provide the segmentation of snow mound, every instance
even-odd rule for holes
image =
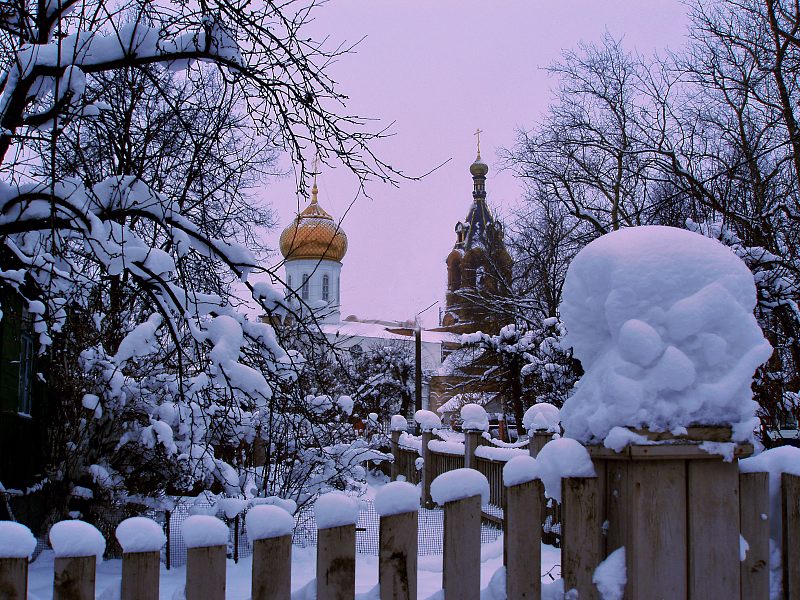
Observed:
[[[187,548],[209,547],[213,546],[226,545],[229,537],[229,528],[224,522],[215,517],[207,515],[192,515],[184,521],[181,529]]]
[[[141,552],[149,552],[160,551],[166,542],[166,537],[160,525],[151,519],[143,517],[134,517],[123,520],[117,527],[115,534],[118,541],[124,553]]]
[[[407,420],[404,416],[400,415],[392,415],[390,425],[390,430],[393,431],[406,432],[408,428],[408,424]]]
[[[479,405],[472,402],[461,407],[460,414],[463,421],[462,428],[465,431],[471,430],[474,431],[489,431],[489,420],[485,409]]]
[[[603,236],[586,246],[572,262],[567,273],[560,312],[568,333],[563,345],[572,347],[585,372],[573,396],[566,401],[560,415],[567,435],[585,442],[603,440],[614,426],[646,427],[657,432],[692,425],[733,425],[735,442],[751,439],[756,422],[751,387],[754,372],[773,352],[752,315],[757,300],[753,274],[738,257],[717,241],[689,231],[669,227],[649,226],[623,229]]]
[[[272,538],[284,536],[292,534],[295,524],[294,520],[290,513],[280,507],[273,505],[260,505],[252,507],[247,513],[246,518],[246,526],[249,540],[254,540]]]
[[[430,493],[433,501],[440,505],[478,495],[481,496],[481,504],[488,504],[490,491],[488,481],[484,475],[477,470],[466,468],[460,468],[441,474],[433,480],[430,487]]]
[[[586,448],[577,441],[569,438],[560,438],[548,442],[539,453],[536,459],[536,475],[544,484],[546,496],[561,503],[561,479],[571,477],[595,477],[596,473],[593,464]]]
[[[269,497],[258,498],[254,498],[251,502],[253,506],[260,505],[274,505],[281,508],[290,514],[294,514],[297,509],[297,505],[295,501],[291,499],[284,499],[277,496],[267,496]]]
[[[418,488],[414,485],[407,482],[395,481],[386,484],[378,489],[375,495],[374,504],[375,509],[379,516],[386,516],[409,512],[418,512],[420,501],[420,496]]]
[[[29,529],[24,525],[11,521],[0,521],[0,558],[27,558],[31,556],[36,548],[36,540]]]
[[[625,547],[620,547],[609,555],[607,558],[598,565],[594,572],[592,580],[600,593],[602,600],[622,600],[625,586],[627,582],[626,564]]]
[[[314,510],[317,525],[319,529],[324,529],[341,526],[350,525],[355,525],[358,521],[360,509],[358,500],[341,492],[330,492],[319,497],[315,503]]]
[[[224,511],[225,515],[228,519],[233,519],[246,509],[249,503],[248,501],[240,498],[220,498],[217,502],[218,506]]]
[[[516,456],[507,462],[503,469],[503,477],[504,485],[508,487],[525,483],[532,481],[537,478],[537,470],[536,459],[530,456]]]
[[[106,542],[100,531],[90,524],[80,520],[60,521],[51,527],[49,534],[49,540],[56,557],[81,557],[92,556],[101,557],[105,550]]]
[[[559,424],[560,422],[560,413],[558,408],[551,404],[545,403],[541,403],[533,405],[527,409],[523,417],[523,425],[528,432],[543,430],[556,433],[560,432]]]
[[[614,426],[606,436],[603,442],[605,447],[613,450],[618,453],[629,445],[647,445],[653,443],[646,437],[636,433],[624,427]]]
[[[419,410],[415,412],[414,419],[420,426],[423,431],[431,431],[442,426],[440,418],[433,412],[426,410]]]

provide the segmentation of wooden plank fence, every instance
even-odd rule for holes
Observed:
[[[565,523],[562,568],[567,590],[574,588],[582,599],[599,597],[591,577],[600,560],[613,551],[602,520],[608,513],[604,505],[610,472],[599,470],[595,478],[566,478],[562,482]],[[768,573],[768,527],[763,516],[768,508],[768,491],[766,474],[736,474],[739,490],[735,496],[743,532],[748,532],[753,560],[724,561],[724,557],[706,565],[708,572],[703,598],[762,600],[769,598]],[[535,517],[541,491],[538,481],[506,487],[506,532],[504,552],[508,598],[541,600],[540,528]],[[445,504],[445,551],[442,581],[445,600],[478,598],[480,590],[480,501],[477,495]],[[417,564],[416,557],[417,511],[380,517],[381,557],[378,565],[382,599],[416,599]],[[349,525],[320,530],[317,551],[317,598],[352,599],[356,571],[355,526]],[[272,540],[261,540],[252,564],[252,600],[286,600],[290,599],[291,549],[288,536]],[[784,600],[797,600],[800,589],[800,544],[800,476],[783,475],[781,489],[783,549]],[[190,549],[186,573],[186,598],[224,599],[226,583],[225,545]],[[95,597],[95,557],[59,557],[54,564],[54,597],[63,600],[87,600]],[[672,571],[677,567],[687,570],[686,561],[678,565],[646,564],[628,562],[626,598],[697,598],[673,583],[669,594],[640,579],[646,575],[658,578],[657,570]],[[158,577],[153,568],[153,553],[123,553],[123,580],[136,581],[140,591],[134,593],[123,583],[123,598],[158,598]],[[665,528],[675,528],[673,521],[651,523],[654,514],[640,511],[642,503],[654,501],[642,495],[628,504],[632,521],[627,524],[629,535],[651,530],[655,537],[645,540],[649,547],[675,543],[675,535]],[[0,561],[0,590],[4,598],[24,598],[27,588],[27,558],[5,558]],[[732,568],[740,575],[742,584],[732,597],[714,587],[731,579],[729,571],[721,578],[722,569]],[[697,536],[703,536],[702,525],[686,518],[689,557]],[[647,468],[636,476],[642,489],[658,481]],[[684,587],[692,586],[692,577],[685,576]],[[681,502],[672,495],[670,502]]]

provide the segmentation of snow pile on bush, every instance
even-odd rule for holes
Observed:
[[[316,501],[314,507],[315,518],[319,529],[324,529],[347,525],[355,525],[359,519],[360,506],[358,500],[341,492],[335,491],[320,496]]]
[[[440,505],[478,495],[481,497],[481,504],[488,504],[490,491],[488,480],[484,475],[477,470],[466,468],[459,468],[442,474],[434,479],[430,487],[430,492],[432,500]]]
[[[463,421],[462,428],[465,431],[489,431],[489,420],[485,409],[479,405],[472,402],[461,407],[460,414]]]
[[[160,525],[151,519],[143,517],[134,517],[123,520],[117,527],[115,534],[118,541],[124,553],[143,552],[151,552],[160,551],[166,542],[166,537]]]
[[[27,558],[32,555],[36,547],[36,540],[29,529],[24,525],[11,521],[0,521],[0,558]]]
[[[101,558],[107,545],[103,536],[92,524],[77,520],[59,522],[53,525],[49,533],[49,540],[56,557],[79,557],[94,556]]]
[[[246,526],[249,540],[257,540],[291,535],[295,525],[293,517],[284,509],[274,505],[258,505],[250,509],[246,516]]]
[[[418,488],[414,485],[407,482],[395,481],[387,484],[378,489],[375,495],[374,504],[375,509],[379,516],[385,516],[418,511],[420,502],[420,496]]]
[[[440,418],[433,412],[426,410],[419,410],[415,412],[414,419],[420,426],[423,431],[431,431],[440,428],[442,425]]]
[[[529,482],[537,478],[537,468],[536,459],[528,455],[529,456],[517,456],[508,461],[503,469],[503,480],[505,486],[511,486]]]
[[[277,496],[269,496],[261,498],[255,498],[250,501],[253,506],[262,505],[273,505],[278,507],[293,515],[297,509],[297,505],[295,501],[291,499],[284,499]]]
[[[587,449],[574,439],[560,438],[548,442],[539,453],[536,458],[536,475],[544,484],[546,496],[561,503],[561,479],[571,477],[595,477],[596,473]]]
[[[622,600],[627,579],[625,548],[621,547],[614,551],[603,561],[596,568],[593,575],[592,581],[596,586],[603,600]]]
[[[207,515],[192,515],[183,522],[181,529],[187,548],[209,547],[213,546],[226,545],[229,537],[229,528],[225,523],[215,517]]]
[[[404,416],[400,415],[392,415],[390,425],[390,430],[393,431],[405,432],[408,428],[408,424],[407,420]]]
[[[772,349],[759,328],[753,314],[757,295],[752,274],[742,261],[718,241],[677,228],[649,226],[624,229],[603,236],[586,246],[571,263],[566,278],[560,312],[568,333],[564,345],[571,346],[586,371],[573,396],[566,401],[560,415],[567,435],[582,441],[602,441],[614,426],[647,427],[653,430],[671,430],[682,426],[732,424],[736,441],[750,439],[757,423],[751,385],[754,371],[770,357]]]
[[[246,509],[249,504],[249,501],[239,498],[221,498],[217,501],[219,506],[223,511],[228,519],[233,519]]]
[[[545,403],[539,403],[533,405],[526,410],[523,417],[523,424],[526,430],[530,434],[535,431],[546,431],[556,433],[560,432],[560,413],[558,408],[551,404]]]

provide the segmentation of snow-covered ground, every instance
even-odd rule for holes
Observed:
[[[292,588],[294,600],[304,600],[313,598],[313,585],[308,585],[315,579],[316,559],[316,549],[293,547],[292,564]],[[29,599],[34,600],[52,599],[53,572],[53,551],[44,551],[30,567],[29,576]],[[442,555],[419,557],[418,574],[418,597],[425,599],[435,594],[441,589],[442,575]],[[230,559],[227,564],[227,598],[239,600],[250,598],[251,573],[252,567],[251,556],[236,564]],[[119,588],[121,577],[121,560],[109,560],[97,565],[97,600],[114,600],[119,598]],[[370,591],[376,586],[378,579],[378,556],[358,554],[356,564],[356,593],[371,599]],[[501,536],[497,541],[483,546],[481,557],[481,588],[487,588],[493,575],[502,565],[502,552],[503,544]],[[183,598],[183,587],[185,580],[185,567],[178,567],[167,571],[162,564],[161,577],[161,598],[167,600]],[[560,551],[550,546],[542,545],[542,574],[551,570],[555,577],[559,577]],[[498,596],[483,594],[491,600],[496,600]],[[550,578],[545,576],[542,583],[550,583]],[[307,585],[311,590],[303,590]]]

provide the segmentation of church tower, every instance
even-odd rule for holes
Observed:
[[[342,260],[347,250],[348,243],[346,234],[330,215],[318,204],[318,189],[315,176],[310,205],[303,210],[281,234],[279,244],[281,252],[285,260],[285,269],[286,295],[302,300],[304,310],[313,310],[322,323],[339,323],[341,319],[340,310],[341,303],[340,288]]]
[[[487,333],[497,333],[501,325],[490,309],[498,297],[507,295],[511,279],[512,260],[505,247],[503,224],[493,218],[486,201],[486,178],[489,168],[480,156],[480,137],[478,137],[477,157],[469,168],[473,183],[472,202],[465,220],[455,224],[456,243],[446,260],[448,276],[446,307],[442,319],[442,327],[457,333],[480,331]]]

